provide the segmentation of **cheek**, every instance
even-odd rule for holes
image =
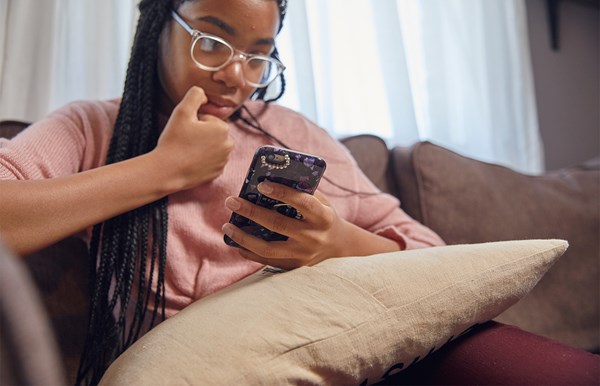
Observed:
[[[175,104],[178,99],[177,96],[178,92],[176,86],[178,82],[174,76],[178,72],[174,71],[175,64],[173,58],[175,58],[170,40],[169,31],[167,30],[163,32],[159,41],[159,56],[157,66],[157,70],[163,94],[167,97],[168,100]]]
[[[201,71],[198,71],[189,57],[189,45],[179,44],[168,37],[168,31],[161,38],[160,47],[159,45],[158,73],[163,93],[172,104],[171,108],[175,106],[192,86],[203,83]]]

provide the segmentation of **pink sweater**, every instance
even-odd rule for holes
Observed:
[[[261,265],[242,258],[236,250],[223,242],[222,225],[228,221],[231,213],[223,204],[226,197],[238,194],[255,149],[264,144],[277,145],[257,131],[240,122],[229,124],[234,147],[230,160],[222,175],[210,183],[171,195],[169,201],[168,255],[165,279],[167,299],[167,316],[172,315],[194,301],[231,284],[260,269]],[[107,101],[91,101],[71,103],[31,126],[12,140],[0,139],[0,179],[43,179],[72,174],[104,165],[119,104],[118,100]],[[360,170],[345,148],[323,130],[302,116],[288,109],[275,105],[266,105],[261,102],[248,102],[247,106],[258,118],[263,128],[287,144],[293,149],[321,156],[327,161],[326,177],[349,189],[372,192],[377,190]],[[398,200],[389,195],[359,196],[346,193],[323,179],[318,189],[326,195],[341,217],[365,229],[396,241],[403,248],[416,248],[443,244],[442,240],[433,232],[415,221],[400,209]]]

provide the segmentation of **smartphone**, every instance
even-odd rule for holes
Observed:
[[[292,218],[301,218],[301,214],[295,208],[280,201],[262,195],[257,189],[257,185],[265,180],[279,183],[310,194],[315,192],[326,167],[325,160],[317,156],[272,146],[264,146],[257,149],[253,157],[246,177],[240,192],[239,197],[263,207],[271,209]],[[234,212],[230,218],[230,222],[249,234],[267,241],[287,241],[287,236],[274,232],[260,225],[249,219]],[[240,246],[225,234],[224,238],[225,243],[231,246],[238,247]]]

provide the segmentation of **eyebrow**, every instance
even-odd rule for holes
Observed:
[[[224,21],[216,17],[212,16],[203,16],[205,17],[200,17],[195,20],[202,21],[203,21],[211,24],[221,29],[227,33],[232,36],[235,36],[236,34],[234,27],[233,27]]]
[[[224,21],[216,17],[212,16],[204,16],[202,17],[196,18],[196,20],[206,22],[215,26],[221,29],[231,36],[236,36],[237,34],[235,28]],[[259,38],[255,44],[260,45],[266,45],[275,46],[275,38]]]

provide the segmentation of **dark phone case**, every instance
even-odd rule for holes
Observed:
[[[326,162],[321,158],[311,155],[286,149],[269,146],[264,146],[257,149],[254,156],[239,196],[251,202],[266,208],[273,209],[289,217],[298,218],[298,211],[294,208],[279,201],[262,195],[257,189],[257,185],[264,180],[273,181],[313,195],[326,168]],[[263,227],[243,216],[233,213],[230,222],[253,236],[269,241],[286,241],[287,237]],[[226,235],[224,237],[225,243],[231,246],[238,247],[240,246]]]

